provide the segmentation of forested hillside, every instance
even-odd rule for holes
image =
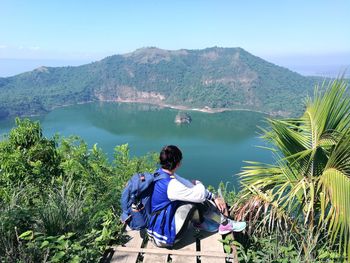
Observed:
[[[162,104],[180,105],[188,107],[204,108],[247,109],[261,111],[274,115],[293,115],[302,112],[302,100],[312,89],[318,79],[302,76],[285,68],[277,66],[251,54],[240,48],[218,48],[214,47],[201,50],[185,50],[169,51],[156,48],[143,48],[127,54],[110,56],[100,61],[76,67],[41,67],[33,71],[6,78],[0,78],[0,118],[15,115],[28,115],[46,112],[57,106],[95,101],[132,101]]]

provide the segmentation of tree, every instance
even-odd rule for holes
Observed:
[[[300,118],[276,120],[268,119],[271,130],[263,130],[263,138],[273,145],[270,149],[275,157],[275,164],[267,164],[249,161],[249,166],[244,167],[240,175],[244,189],[244,202],[238,210],[240,218],[262,219],[262,225],[265,230],[273,230],[279,228],[293,230],[298,233],[302,227],[306,227],[308,234],[317,243],[323,235],[323,242],[329,245],[336,245],[344,256],[348,256],[350,252],[350,98],[347,92],[347,83],[341,79],[337,79],[327,85],[323,83],[320,90],[316,87],[313,99],[308,98],[305,104],[306,108],[304,113]],[[304,241],[303,247],[305,254],[311,252]]]
[[[58,135],[50,139],[44,136],[39,122],[34,122],[27,119],[16,119],[16,125],[0,143],[0,262],[97,262],[112,242],[123,243],[123,226],[119,219],[120,211],[120,196],[125,184],[132,174],[142,171],[154,171],[156,162],[154,155],[149,154],[142,157],[130,157],[128,145],[116,146],[115,162],[111,163],[102,150],[95,145],[89,150],[87,143],[83,140],[76,136],[61,139]]]

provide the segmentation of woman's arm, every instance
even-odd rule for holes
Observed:
[[[191,183],[192,187],[188,187],[177,179],[172,179],[169,183],[167,191],[168,198],[172,201],[178,200],[183,201],[191,202],[200,203],[204,202],[207,199],[214,199],[214,195],[212,193],[205,189],[204,185],[198,181],[198,183],[194,185]]]
[[[196,184],[191,183],[189,180],[183,178],[176,175],[176,179],[170,180],[167,191],[168,198],[172,201],[178,200],[182,201],[198,203],[202,203],[206,200],[213,200],[220,212],[226,216],[228,216],[228,211],[226,203],[222,197],[217,197],[212,193],[206,189],[200,181],[196,181]]]

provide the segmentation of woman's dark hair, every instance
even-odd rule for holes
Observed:
[[[168,170],[173,170],[177,165],[177,164],[181,162],[182,158],[182,153],[180,149],[176,146],[172,145],[168,145],[168,146],[163,147],[163,149],[161,150],[159,158],[161,167]]]

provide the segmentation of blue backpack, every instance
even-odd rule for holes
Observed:
[[[144,229],[148,227],[148,223],[151,216],[151,199],[155,182],[161,179],[166,178],[166,175],[162,175],[158,173],[153,174],[147,173],[143,173],[139,174],[136,174],[131,177],[123,191],[121,197],[121,203],[122,213],[121,218],[122,222],[126,223],[131,229],[135,230],[139,230]]]

